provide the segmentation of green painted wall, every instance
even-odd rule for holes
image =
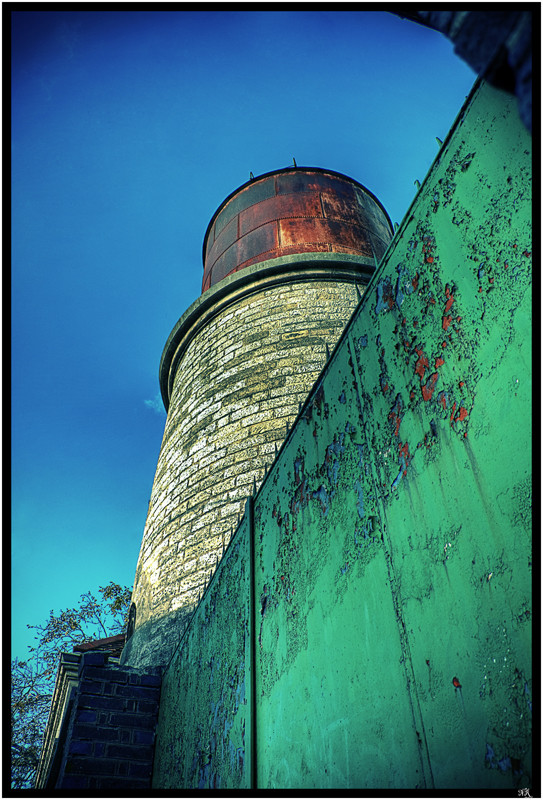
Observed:
[[[220,778],[220,787],[257,785],[263,788],[393,788],[510,789],[531,786],[531,347],[530,138],[519,121],[514,98],[482,84],[471,94],[326,368],[314,388],[257,495],[229,547],[166,674],[158,729],[154,787],[212,786]],[[231,753],[246,747],[244,767],[235,767]],[[233,692],[243,677],[246,692]],[[248,768],[254,755],[256,775]]]

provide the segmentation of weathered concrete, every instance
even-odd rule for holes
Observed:
[[[244,519],[219,566],[212,584],[199,605],[176,658],[172,662],[163,679],[163,693],[169,698],[175,697],[175,705],[167,702],[164,712],[166,724],[162,726],[161,745],[156,754],[155,772],[161,775],[160,788],[177,789],[181,787],[232,789],[248,788],[251,784],[251,723],[250,712],[252,701],[251,636],[251,561],[249,549],[248,520]],[[184,736],[183,741],[178,740],[181,730]]]
[[[520,121],[513,98],[482,83],[470,96],[324,371],[314,387],[260,489],[236,533],[166,673],[162,692],[153,787],[166,787],[356,788],[517,789],[531,786],[531,351],[530,138]],[[232,759],[251,725],[250,771]]]

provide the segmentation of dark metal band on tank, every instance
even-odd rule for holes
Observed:
[[[242,185],[221,204],[210,221],[204,238],[203,249],[204,273],[202,291],[240,269],[265,260],[293,254],[327,252],[346,253],[379,260],[387,247],[393,232],[391,221],[378,199],[361,184],[342,174],[318,168],[292,167],[265,174]]]

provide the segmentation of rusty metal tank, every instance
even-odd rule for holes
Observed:
[[[202,287],[202,293],[230,274],[256,263],[292,254],[325,252],[348,253],[379,261],[389,243],[393,231],[389,217],[378,199],[361,184],[340,173],[319,168],[293,167],[264,174],[244,184],[227,197],[215,213],[208,226],[203,243],[204,273]]]

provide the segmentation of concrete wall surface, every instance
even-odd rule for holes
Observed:
[[[175,789],[181,787],[229,789],[249,788],[251,782],[250,721],[248,717],[251,695],[251,676],[250,619],[251,609],[249,535],[248,519],[244,517],[232,542],[214,574],[214,579],[197,608],[181,647],[163,678],[162,693],[165,699],[161,712],[160,743],[156,751],[154,771],[160,788]]]
[[[153,787],[255,786],[274,789],[409,788],[517,790],[531,786],[531,738],[531,144],[512,97],[481,82],[468,99],[326,367],[314,387],[227,550],[163,679]]]

